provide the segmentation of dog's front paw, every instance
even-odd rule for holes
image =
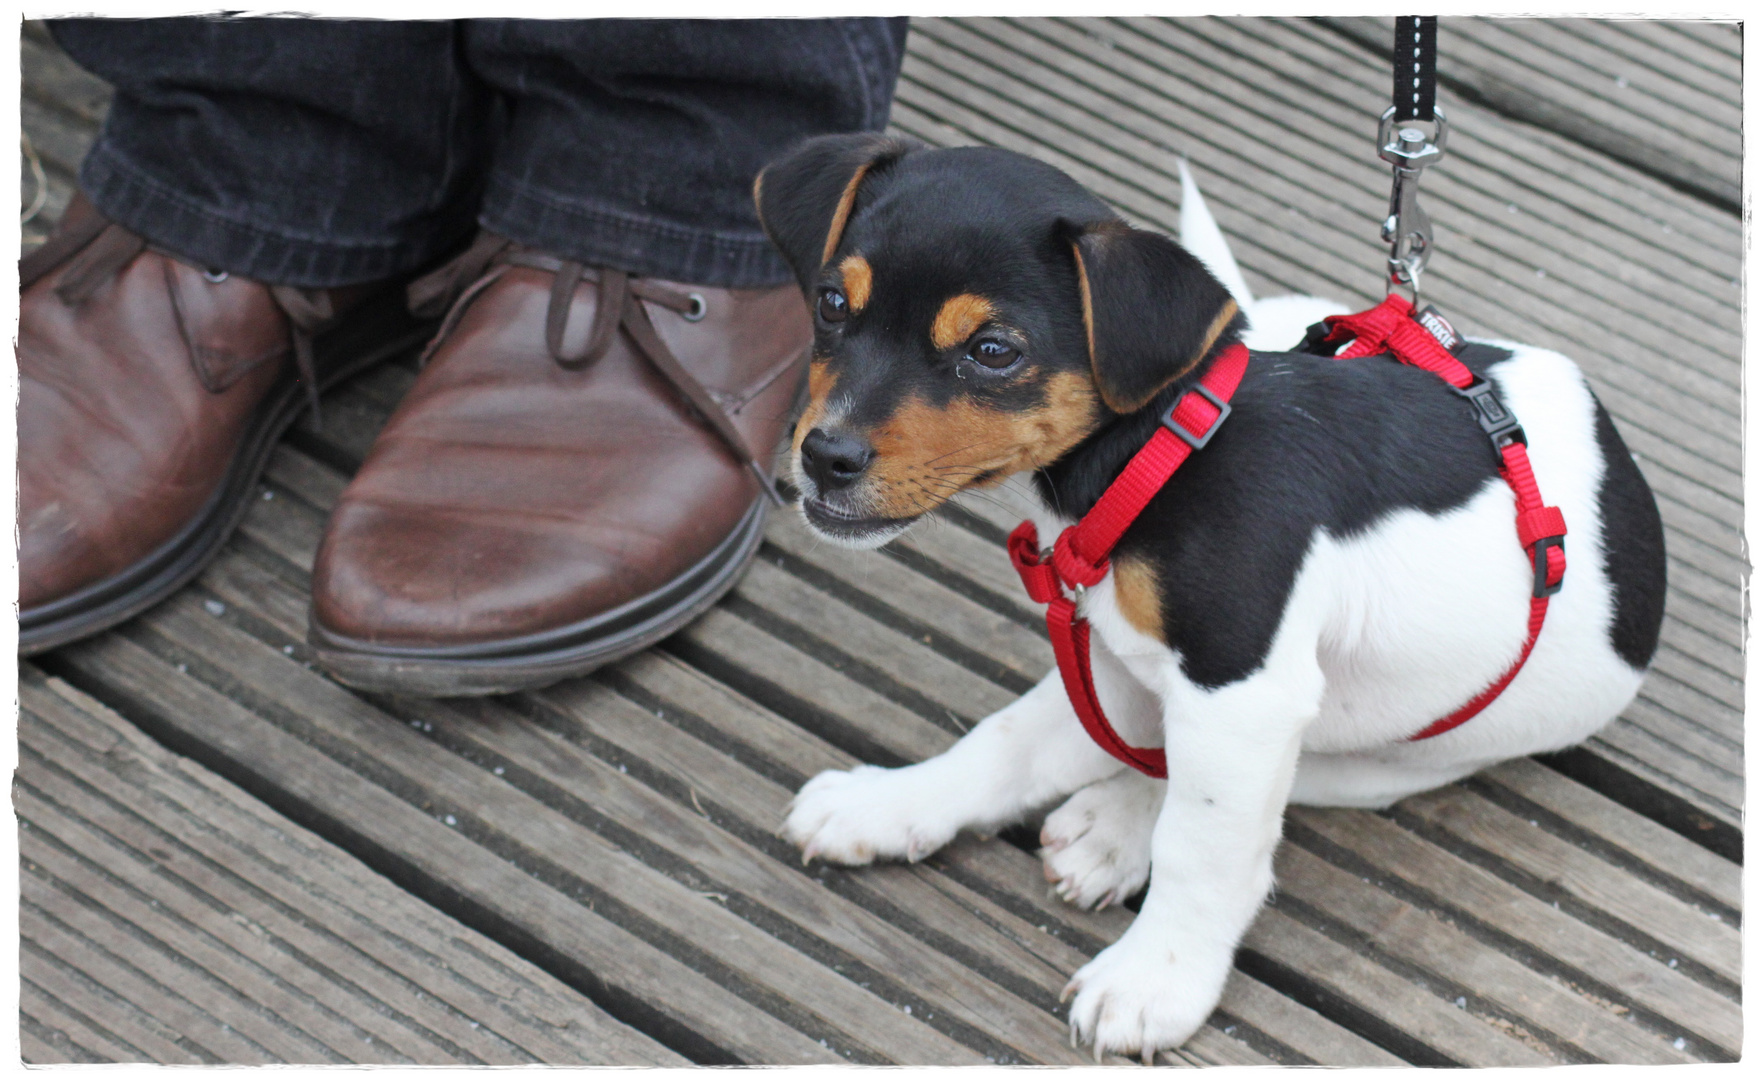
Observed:
[[[1184,957],[1159,935],[1130,933],[1106,949],[1076,973],[1066,987],[1065,995],[1076,993],[1069,1012],[1074,1040],[1092,1042],[1098,1062],[1104,1053],[1139,1054],[1147,1065],[1157,1051],[1175,1049],[1187,1041],[1212,1012],[1220,998],[1229,967],[1227,954],[1221,964],[1198,957]]]
[[[942,819],[936,811],[938,801],[909,768],[891,770],[864,764],[849,771],[828,770],[811,779],[793,799],[783,827],[783,836],[802,849],[804,864],[816,857],[844,865],[862,865],[878,859],[899,858],[917,862],[953,839],[959,824]]]
[[[1166,785],[1129,769],[1119,775],[1083,788],[1047,817],[1041,832],[1041,855],[1046,877],[1061,898],[1082,908],[1101,908],[1124,901],[1144,885],[1149,876],[1152,834]]]

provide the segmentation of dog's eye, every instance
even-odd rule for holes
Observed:
[[[829,323],[843,322],[848,316],[848,303],[843,293],[836,289],[826,288],[821,291],[818,306],[818,312],[821,319]]]
[[[1001,369],[1011,366],[1021,355],[1019,350],[1002,342],[991,339],[984,339],[977,343],[967,354],[967,358],[988,368]]]

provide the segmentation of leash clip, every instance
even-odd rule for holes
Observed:
[[[1388,261],[1391,291],[1395,285],[1407,286],[1417,304],[1419,278],[1431,253],[1433,234],[1431,221],[1417,200],[1421,172],[1443,158],[1448,138],[1448,126],[1442,109],[1434,109],[1432,135],[1428,137],[1422,129],[1408,122],[1397,128],[1395,107],[1391,106],[1380,117],[1377,139],[1379,157],[1393,165],[1394,174],[1389,213],[1382,226],[1381,238],[1391,245]]]

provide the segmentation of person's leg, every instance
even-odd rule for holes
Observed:
[[[789,270],[759,227],[750,188],[761,167],[812,134],[880,129],[886,124],[907,35],[905,19],[832,19],[824,20],[613,20],[560,23],[479,20],[468,25],[467,53],[474,70],[512,100],[510,126],[492,171],[482,217],[486,228],[587,264],[615,266],[633,273],[725,287],[771,286],[790,281]]]
[[[197,263],[269,283],[328,288],[377,280],[422,267],[472,232],[490,143],[491,96],[460,61],[462,33],[458,23],[263,19],[145,19],[78,19],[51,23],[56,41],[80,64],[114,85],[115,96],[103,131],[81,168],[80,186],[105,216]]]
[[[803,297],[758,224],[751,191],[759,169],[802,137],[883,126],[903,49],[903,20],[665,22],[612,20],[583,23],[487,22],[468,26],[466,55],[476,72],[509,99],[509,126],[492,167],[482,217],[489,243],[436,279],[435,295],[469,286],[453,307],[419,377],[335,509],[314,569],[312,635],[316,658],[346,683],[408,693],[481,693],[541,685],[616,659],[678,629],[731,586],[761,540],[773,450],[791,416],[811,334]]]
[[[215,555],[241,513],[276,437],[323,384],[421,339],[403,305],[399,279],[469,234],[482,181],[488,94],[458,62],[459,28],[449,23],[355,23],[309,20],[164,19],[59,21],[52,31],[75,58],[117,87],[104,132],[82,168],[83,189],[50,239],[21,263],[19,366],[21,649],[30,653],[102,630],[167,596]]]

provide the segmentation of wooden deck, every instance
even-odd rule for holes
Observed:
[[[354,694],[306,662],[304,590],[327,511],[415,372],[409,357],[346,384],[278,450],[250,516],[222,557],[182,594],[115,632],[20,664],[21,1032],[27,1061],[610,1063],[1078,1063],[1056,996],[1069,974],[1128,925],[1131,912],[1084,913],[1047,898],[1029,830],[960,842],[922,864],[848,871],[809,866],[773,834],[792,789],[823,767],[921,760],[1040,678],[1051,650],[1001,551],[1007,509],[975,499],[877,554],[829,549],[781,514],[745,581],[702,620],[656,649],[585,680],[487,701],[432,702]],[[1707,23],[1445,20],[1440,34],[1451,156],[1424,179],[1439,246],[1426,291],[1468,331],[1553,346],[1579,360],[1654,487],[1667,525],[1670,586],[1662,648],[1639,700],[1599,737],[1544,762],[1520,760],[1382,812],[1293,811],[1278,859],[1279,889],[1247,937],[1220,1010],[1168,1064],[1513,1064],[1730,1061],[1740,1054],[1742,736],[1740,404],[1739,30]],[[932,142],[1007,145],[1061,165],[1140,223],[1175,229],[1178,158],[1188,157],[1257,294],[1299,291],[1372,302],[1389,175],[1370,145],[1388,91],[1381,20],[916,21],[894,118],[898,129]],[[108,95],[26,25],[23,121],[50,183],[27,245],[61,212]]]

